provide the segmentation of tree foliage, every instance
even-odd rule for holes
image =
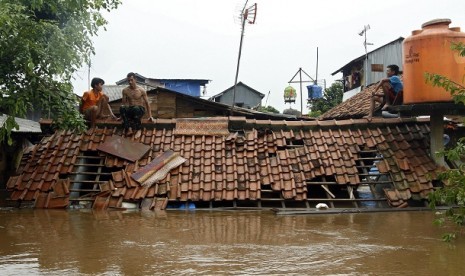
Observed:
[[[451,223],[456,226],[456,230],[451,233],[445,233],[442,240],[449,241],[456,238],[458,233],[464,231],[465,221],[465,166],[462,162],[465,158],[465,138],[460,138],[457,143],[453,148],[439,153],[451,161],[458,161],[459,165],[458,168],[449,169],[439,174],[439,179],[443,181],[444,185],[433,192],[429,194],[430,205],[433,209],[438,205],[445,205],[449,207],[443,216],[436,220],[436,224],[443,225],[447,222]],[[429,73],[425,74],[426,81],[437,87],[441,87],[450,92],[455,102],[465,104],[465,88],[464,86],[449,79],[445,76]],[[465,56],[465,44],[461,43],[452,44],[451,48],[459,52],[461,56]]]
[[[0,112],[9,115],[7,122],[0,126],[0,142],[9,138],[9,132],[18,125],[14,122],[14,117],[24,117],[28,110],[39,109],[50,112],[56,126],[60,128],[82,130],[85,123],[75,107],[76,99],[73,93],[71,81],[73,73],[85,63],[89,61],[90,55],[95,53],[91,38],[96,35],[100,27],[104,27],[108,23],[100,12],[113,10],[120,4],[120,0],[100,0],[96,1],[88,0],[0,0]]]
[[[273,113],[278,114],[280,113],[279,110],[278,110],[272,106],[268,106],[264,107],[265,106],[260,106],[258,109],[258,111],[263,112]]]
[[[325,89],[324,94],[322,98],[312,99],[309,103],[309,107],[311,110],[309,114],[310,117],[317,117],[334,107],[338,105],[342,102],[343,94],[343,85],[339,82],[334,82],[329,88]]]

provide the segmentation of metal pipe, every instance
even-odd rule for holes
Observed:
[[[299,68],[300,87],[300,91],[301,105],[301,115],[302,117],[303,109],[303,103],[302,88],[302,68]]]

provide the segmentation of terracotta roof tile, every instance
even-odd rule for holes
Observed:
[[[243,132],[234,132],[227,136],[174,134],[172,129],[143,129],[141,138],[137,141],[151,146],[149,152],[135,163],[95,151],[96,147],[108,137],[119,134],[118,128],[94,128],[81,135],[76,135],[69,132],[58,132],[44,139],[27,154],[23,155],[21,175],[10,178],[7,184],[11,199],[36,200],[38,206],[66,206],[66,200],[57,199],[57,195],[71,197],[64,189],[65,180],[74,176],[78,156],[94,156],[95,160],[102,160],[101,172],[106,172],[110,181],[99,184],[98,190],[111,192],[110,198],[103,197],[93,203],[99,208],[120,207],[123,200],[141,201],[144,208],[151,208],[158,204],[158,199],[152,202],[146,199],[162,196],[160,207],[169,200],[192,201],[257,200],[263,197],[262,189],[270,189],[281,194],[281,199],[302,201],[308,198],[307,192],[312,193],[313,185],[307,185],[307,181],[323,181],[328,178],[341,185],[356,185],[362,182],[357,165],[364,160],[360,155],[363,150],[377,150],[383,157],[376,165],[381,173],[388,174],[396,189],[388,192],[388,201],[393,206],[401,206],[413,193],[422,199],[432,188],[431,180],[425,175],[434,174],[437,167],[428,155],[428,128],[424,123],[383,120],[383,124],[370,124],[364,120],[350,120],[351,127],[347,129],[345,122],[335,121],[286,123],[255,120],[246,122],[250,124],[265,124],[262,130],[252,128]],[[188,160],[179,167],[169,172],[166,177],[152,187],[142,187],[130,178],[130,174],[146,164],[166,149],[172,149]],[[265,129],[270,125],[287,127],[291,129]],[[357,128],[357,123],[361,124],[364,128]]]

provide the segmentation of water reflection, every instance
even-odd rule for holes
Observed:
[[[184,275],[199,274],[216,275],[220,274],[277,275],[378,275],[422,273],[426,275],[463,275],[461,263],[465,257],[465,245],[463,240],[451,246],[439,240],[441,230],[431,225],[434,214],[427,212],[379,213],[361,214],[277,216],[270,212],[206,211],[185,212],[181,211],[155,212],[111,212],[31,210],[0,211],[0,271],[7,271],[1,275],[47,274],[154,275],[177,274]]]

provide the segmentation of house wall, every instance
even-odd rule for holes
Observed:
[[[220,116],[226,115],[222,111],[213,109],[210,107],[204,106],[185,100],[182,96],[180,97],[173,93],[161,92],[155,93],[148,93],[149,104],[154,118],[170,119],[173,118],[190,118],[197,117]],[[110,107],[117,116],[119,115],[119,108],[121,105],[121,100],[110,103]],[[143,118],[148,119],[148,114],[146,113]]]
[[[398,65],[401,71],[403,70],[402,59],[402,41],[398,40],[374,51],[368,54],[368,74],[365,74],[365,59],[361,60],[359,59],[350,64],[349,63],[343,71],[344,86],[344,91],[350,91],[360,86],[366,87],[368,85],[379,82],[382,79],[386,77],[386,70],[388,65],[393,64]],[[360,80],[359,85],[352,86],[346,85],[348,81],[352,80],[353,72],[359,72]],[[376,64],[380,65],[382,70],[378,71],[373,71],[371,66]],[[367,77],[367,80],[364,78]]]
[[[398,65],[401,71],[403,70],[402,59],[402,41],[397,41],[397,42],[390,44],[371,53],[368,57],[368,84],[375,83],[386,77],[386,70],[388,65],[393,64]],[[383,72],[374,72],[370,69],[372,64],[383,64]]]
[[[10,176],[15,173],[21,159],[23,151],[23,145],[31,145],[29,141],[26,138],[20,137],[20,135],[15,134],[13,138],[13,144],[9,145],[5,143],[0,143],[0,190],[4,189],[6,188],[6,184]]]
[[[243,103],[242,107],[247,108],[251,108],[256,106],[260,104],[262,99],[258,94],[243,86],[236,86],[236,90],[235,101],[236,105],[242,103]],[[232,88],[224,92],[219,101],[219,102],[224,104],[231,105],[233,100],[233,90]]]

